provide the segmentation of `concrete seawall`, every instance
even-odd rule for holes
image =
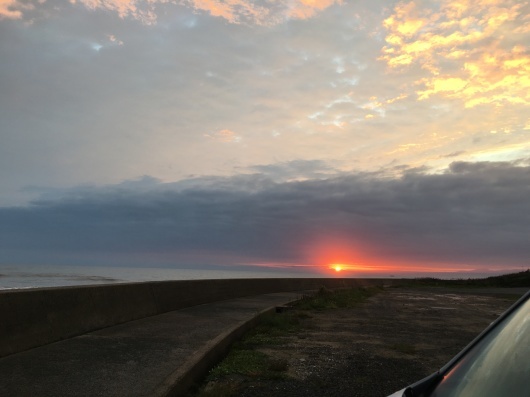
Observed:
[[[0,291],[0,357],[2,357],[39,346],[65,339],[91,331],[146,317],[200,304],[253,295],[280,292],[313,290],[324,286],[331,289],[336,288],[390,284],[396,280],[382,279],[335,279],[325,278],[311,279],[242,279],[220,280],[193,280],[116,284],[89,286]]]

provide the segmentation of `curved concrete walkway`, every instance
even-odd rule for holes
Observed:
[[[259,316],[279,306],[299,299],[304,292],[291,292],[254,296],[201,305],[146,318],[107,328],[5,357],[0,359],[0,396],[182,396],[196,380],[200,379],[229,349],[230,344],[256,323]]]

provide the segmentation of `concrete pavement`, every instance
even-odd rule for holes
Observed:
[[[297,300],[302,296],[303,292],[287,292],[251,296],[195,306],[125,323],[0,358],[0,396],[180,396],[228,351],[230,344],[257,323],[258,316],[271,311],[276,307]]]

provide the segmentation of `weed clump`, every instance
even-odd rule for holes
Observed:
[[[321,287],[315,295],[303,297],[296,305],[297,308],[305,310],[318,310],[338,308],[349,308],[353,307],[379,291],[379,289],[374,287],[368,288],[352,288],[336,290],[330,290],[325,287]]]
[[[229,354],[221,363],[212,370],[209,376],[210,379],[217,379],[227,375],[235,374],[253,377],[261,376],[267,369],[269,364],[267,355],[259,351],[255,350],[243,349],[236,347]]]

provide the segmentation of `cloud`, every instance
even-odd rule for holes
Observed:
[[[416,80],[418,99],[423,100],[436,96],[462,100],[467,108],[488,104],[498,105],[509,104],[526,106],[530,104],[530,54],[526,46],[519,44],[529,41],[529,32],[517,28],[527,25],[526,18],[530,11],[530,3],[514,1],[471,0],[466,2],[450,0],[439,2],[401,2],[396,5],[392,13],[384,22],[387,32],[381,58],[392,69],[403,69],[417,67],[423,69],[425,77]]]
[[[91,10],[95,10],[100,9],[116,13],[121,18],[130,18],[138,20],[147,25],[156,23],[157,17],[155,7],[157,3],[167,3],[167,1],[153,1],[131,0],[71,0],[72,4],[77,4],[78,2]]]
[[[39,262],[82,259],[98,254],[110,263],[117,258],[133,260],[137,254],[144,263],[148,260],[180,265],[193,263],[228,264],[282,263],[322,265],[327,258],[313,254],[316,247],[337,242],[350,252],[349,259],[362,265],[389,264],[421,266],[425,265],[510,268],[528,265],[530,246],[528,239],[530,219],[530,166],[523,164],[454,162],[443,174],[428,174],[420,170],[410,170],[399,178],[389,178],[376,174],[358,174],[342,175],[322,180],[275,183],[266,176],[257,174],[223,178],[201,178],[168,185],[146,177],[137,182],[142,189],[135,189],[135,183],[72,191],[61,198],[38,201],[27,207],[5,207],[0,209],[1,263],[15,263],[30,259]]]
[[[222,129],[209,134],[205,134],[205,137],[221,142],[226,143],[235,143],[240,142],[242,138],[232,131],[227,129]]]
[[[457,152],[448,153],[450,154],[441,155],[440,158],[449,158],[458,157],[466,153],[465,151],[455,151]]]
[[[1,204],[21,204],[36,196],[31,191],[20,192],[20,187],[30,185],[60,188],[84,183],[111,184],[145,174],[167,181],[179,180],[192,175],[231,175],[235,172],[256,172],[280,182],[327,178],[337,170],[372,171],[393,164],[427,165],[440,170],[453,160],[510,160],[528,155],[528,106],[514,103],[530,91],[524,91],[526,38],[521,20],[525,12],[522,8],[515,22],[507,21],[496,30],[505,37],[496,45],[497,33],[472,45],[458,45],[450,57],[439,57],[436,49],[425,53],[435,56],[440,75],[424,68],[420,52],[407,68],[387,68],[386,62],[376,61],[388,32],[383,25],[384,13],[393,14],[394,1],[350,2],[324,8],[330,2],[314,3],[319,17],[261,27],[253,26],[253,15],[245,16],[235,3],[223,2],[222,7],[233,5],[234,15],[242,17],[237,25],[188,5],[157,2],[104,3],[95,1],[92,13],[81,3],[47,0],[25,17],[35,17],[34,21],[1,21],[0,26],[0,117],[2,121],[0,153]],[[438,2],[416,2],[415,8],[403,7],[403,16],[387,24],[405,44],[421,37],[429,29],[450,36],[452,23],[460,18],[441,18],[439,30],[427,11]],[[481,54],[489,47],[516,54],[502,59],[510,76],[520,70],[513,92],[488,82],[497,75],[495,62],[488,70],[481,66],[475,82],[464,86],[472,68],[464,69],[462,62],[488,64]],[[270,9],[260,24],[279,21],[300,3],[259,1],[246,4]],[[494,100],[489,104],[463,108],[462,92],[478,85],[479,79],[487,80],[469,100]],[[322,159],[331,169],[311,169],[295,166],[293,160]],[[157,23],[146,27],[138,22],[136,13],[154,11]],[[411,24],[401,27],[394,24],[410,15]],[[457,15],[471,14],[467,5]],[[425,99],[418,101],[418,92],[425,92]],[[459,153],[458,157],[442,157],[450,153]]]
[[[335,4],[342,4],[342,0],[299,0],[287,3],[289,5],[284,12],[284,15],[289,18],[298,19],[305,19],[313,17],[318,11],[321,11]]]
[[[65,186],[83,183],[112,183],[146,173],[168,181],[181,179],[188,175],[231,174],[234,170],[261,164],[328,157],[339,163],[345,157],[356,162],[362,155],[358,151],[371,149],[372,143],[383,144],[375,129],[361,131],[366,113],[382,114],[376,110],[359,108],[378,90],[380,102],[398,97],[399,93],[381,93],[374,83],[373,70],[360,64],[362,59],[374,59],[378,52],[376,40],[367,40],[357,28],[333,29],[338,24],[349,23],[349,17],[337,6],[308,23],[295,23],[292,29],[285,25],[264,29],[246,26],[235,26],[180,7],[173,9],[171,4],[156,26],[143,26],[130,20],[116,20],[115,15],[100,11],[91,13],[78,6],[70,6],[67,14],[44,20],[25,28],[22,23],[7,24],[0,47],[0,57],[5,61],[0,73],[6,95],[0,96],[0,119],[11,128],[2,131],[0,170],[4,188],[14,193],[19,185]],[[340,55],[345,72],[338,74],[335,60]],[[359,82],[354,88],[343,79],[358,76]],[[315,121],[307,116],[322,110],[323,116]],[[13,199],[1,194],[0,202],[16,202],[16,193]],[[391,92],[398,85],[385,81]],[[197,22],[190,28],[189,20]],[[17,175],[8,170],[18,169]]]
[[[313,179],[326,179],[338,173],[338,170],[331,167],[324,161],[320,160],[295,160],[292,161],[267,165],[258,165],[249,167],[248,169],[270,178],[275,181],[287,182],[288,181],[297,181]]]
[[[124,19],[128,18],[139,21],[146,25],[153,25],[157,23],[159,15],[159,7],[168,4],[187,7],[199,13],[206,13],[212,16],[222,18],[232,24],[240,24],[270,26],[285,22],[290,19],[307,19],[313,17],[319,12],[335,4],[342,4],[342,0],[283,0],[279,2],[239,0],[99,0],[70,0],[71,4],[75,6],[80,4],[90,10],[104,10],[115,14],[120,18]],[[31,10],[43,3],[33,4],[20,3],[16,0],[0,0],[0,18],[20,19],[24,17],[24,11]]]
[[[33,9],[33,4],[22,3],[16,0],[0,0],[0,19],[18,19],[22,18],[24,10],[29,10]]]

